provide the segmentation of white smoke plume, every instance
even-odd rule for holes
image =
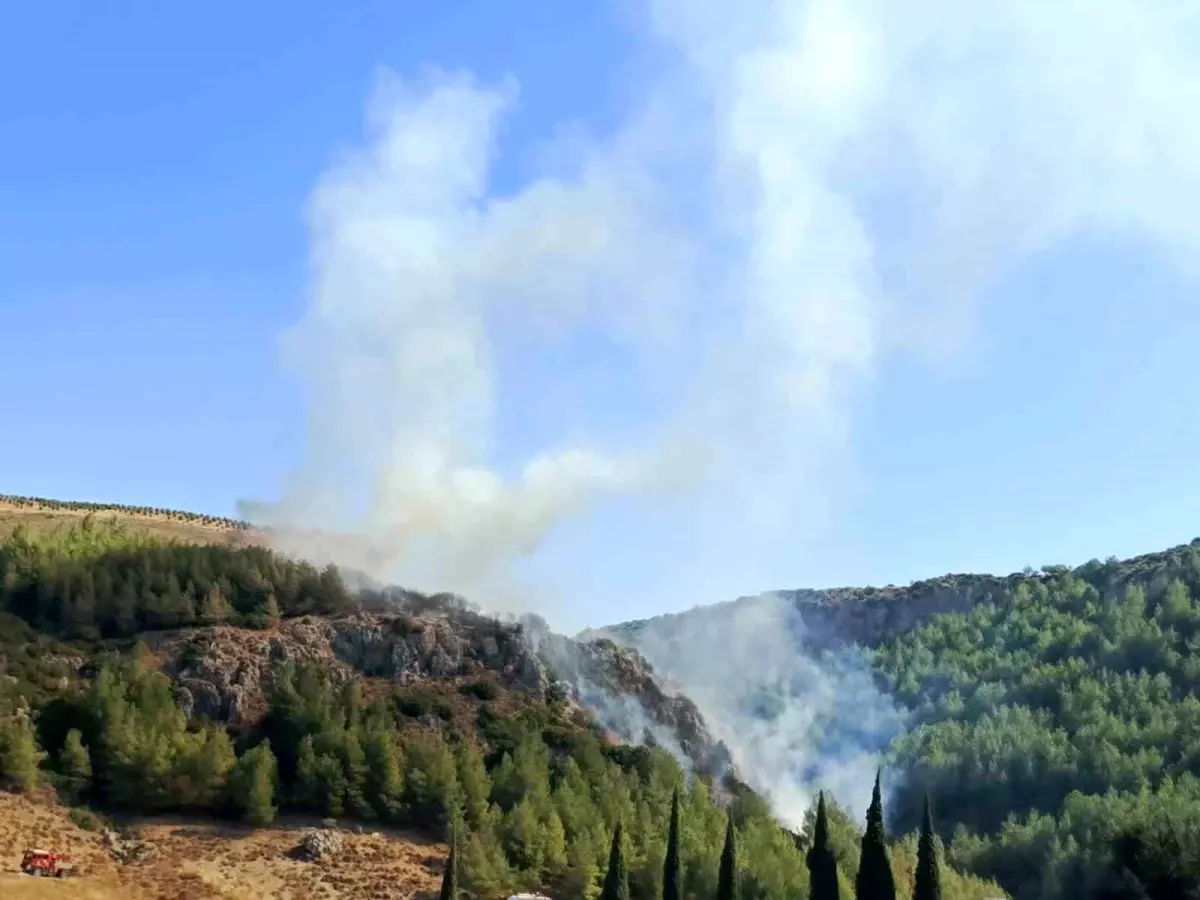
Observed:
[[[798,831],[817,789],[826,789],[855,812],[866,810],[882,751],[901,728],[901,715],[893,703],[876,688],[868,660],[851,646],[829,647],[817,654],[810,634],[795,605],[787,597],[770,593],[658,619],[632,634],[610,635],[618,641],[631,644],[651,662],[658,674],[677,686],[700,708],[713,735],[730,749],[737,774],[765,797],[783,822]]]
[[[968,335],[972,303],[1004,272],[1072,235],[1133,236],[1185,267],[1200,244],[1200,57],[1194,8],[1180,0],[1004,0],[998,3],[862,0],[649,0],[639,36],[659,61],[640,105],[613,136],[558,154],[557,168],[500,197],[490,181],[505,118],[520,100],[516,83],[480,84],[468,74],[385,75],[370,103],[365,144],[325,172],[311,200],[311,304],[286,343],[287,357],[309,387],[309,446],[280,503],[255,509],[260,520],[292,529],[294,544],[312,555],[321,549],[376,576],[419,589],[460,591],[493,606],[520,606],[519,561],[538,554],[561,525],[616,497],[666,491],[689,499],[676,508],[696,542],[679,589],[690,593],[749,575],[750,550],[777,542],[839,499],[854,400],[897,349],[952,355]],[[625,420],[581,402],[558,437],[534,427],[522,441],[501,441],[499,423],[513,408],[513,361],[576,339],[602,344],[635,378],[617,382],[609,401],[634,384],[641,401]],[[811,680],[818,704],[836,705],[854,680],[781,670]],[[305,533],[317,527],[355,535],[336,548]],[[769,768],[780,729],[760,736],[767,756],[744,764]],[[760,659],[762,633],[753,629],[730,649],[755,647],[747,663]],[[805,733],[807,712],[799,705],[787,733]]]

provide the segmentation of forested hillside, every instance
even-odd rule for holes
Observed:
[[[813,897],[806,860],[814,822],[799,839],[777,825],[763,801],[745,786],[716,774],[688,774],[665,748],[622,746],[512,644],[520,626],[489,626],[477,615],[448,619],[440,601],[400,592],[355,596],[334,567],[319,569],[260,547],[175,542],[123,525],[82,518],[65,528],[35,531],[18,528],[0,543],[0,775],[13,790],[50,783],[67,802],[126,813],[191,812],[265,824],[282,811],[386,823],[443,835],[450,820],[462,817],[462,884],[477,897],[529,886],[586,897],[599,891],[613,829],[622,822],[634,897],[657,896],[663,872],[671,792],[684,784],[682,857],[688,893],[708,897],[716,890],[727,802],[737,823],[744,897]],[[1200,877],[1200,542],[1141,558],[993,577],[957,576],[885,591],[843,592],[815,603],[820,628],[797,634],[793,653],[814,657],[813,674],[836,672],[843,652],[862,653],[882,697],[901,711],[885,754],[892,859],[901,898],[912,892],[917,829],[928,796],[945,846],[944,897],[983,898],[992,879],[1021,900],[1188,896]],[[675,649],[707,660],[729,659],[731,628],[711,627],[740,608],[736,603],[670,619]],[[844,811],[831,801],[826,816],[846,897],[859,864],[862,810]],[[619,699],[629,675],[601,678],[599,663],[620,674],[631,663],[599,641],[588,664],[600,692],[585,702]],[[824,748],[861,739],[862,708],[817,716]],[[245,643],[237,636],[259,634],[265,669],[220,654]],[[407,607],[398,617],[358,620],[364,600]],[[343,655],[324,661],[297,638],[311,631]],[[214,706],[195,693],[229,668]],[[796,592],[790,601],[805,621],[815,592]],[[757,685],[751,694],[768,725],[774,707]],[[623,633],[644,638],[660,626],[653,619]],[[231,712],[252,686],[263,698]],[[720,669],[725,682],[748,676],[735,666]],[[786,636],[793,623],[768,622],[762,625]],[[705,630],[688,633],[689,616],[704,618]],[[702,745],[703,724],[684,717]]]
[[[598,896],[610,861],[610,840],[619,823],[631,898],[653,898],[662,894],[672,792],[680,788],[679,869],[686,896],[712,896],[717,892],[727,819],[735,824],[738,882],[744,899],[813,897],[802,838],[780,827],[761,798],[732,778],[686,771],[666,749],[618,743],[553,681],[531,680],[520,651],[505,647],[513,627],[479,628],[479,616],[447,617],[434,599],[394,591],[386,600],[406,604],[401,615],[366,620],[334,567],[318,570],[260,547],[167,542],[132,527],[84,519],[57,530],[18,530],[0,542],[0,788],[20,792],[49,784],[85,823],[95,815],[200,814],[262,826],[287,813],[415,829],[442,838],[451,822],[459,822],[457,868],[461,885],[471,896],[492,897],[534,887],[564,898]],[[851,816],[829,803],[828,830],[843,895],[848,897],[857,867],[861,810]],[[260,677],[266,706],[232,711],[198,703],[199,671],[239,698]],[[943,875],[945,900],[985,900],[997,888],[946,868]],[[891,859],[902,900],[911,897],[916,860],[915,837],[894,844]],[[294,642],[308,632],[327,635],[360,667],[353,673],[341,659],[305,659],[313,645]],[[593,658],[621,668],[601,689],[615,691],[639,673],[610,645]],[[258,647],[263,634],[271,665],[260,672],[247,658],[211,656],[215,648]]]
[[[1113,563],[1023,580],[1005,601],[980,606],[969,612],[943,616],[878,648],[877,670],[910,713],[908,729],[892,746],[897,764],[908,774],[896,813],[900,822],[914,822],[920,795],[930,789],[946,826],[956,825],[950,855],[961,864],[995,877],[1021,897],[1044,897],[1061,884],[1077,890],[1104,868],[1114,840],[1123,835],[1145,839],[1145,867],[1184,867],[1193,879],[1200,877],[1200,588],[1200,549],[1194,546],[1128,567]]]
[[[901,832],[916,828],[925,794],[932,796],[950,861],[965,869],[996,880],[1021,900],[1051,900],[1058,897],[1142,896],[1127,886],[1136,871],[1151,897],[1193,896],[1200,887],[1200,607],[1200,542],[1125,561],[1092,561],[1073,570],[1058,565],[1008,576],[949,576],[901,589],[781,592],[784,605],[799,617],[794,653],[812,659],[813,671],[831,672],[859,638],[885,702],[897,704],[899,725],[886,752],[896,778],[889,824]],[[687,661],[731,650],[711,635],[741,634],[761,623],[740,615],[748,600],[610,629],[672,675],[687,671]],[[857,717],[826,722],[828,743],[859,739],[853,730]],[[772,716],[772,704],[759,702],[747,715]]]
[[[89,517],[72,527],[38,534],[19,526],[0,545],[0,600],[5,610],[47,633],[62,637],[89,639],[131,636],[141,631],[226,622],[260,627],[282,615],[333,614],[351,609],[354,600],[334,567],[319,571],[306,563],[285,559],[265,547],[166,543],[120,524],[99,524]]]

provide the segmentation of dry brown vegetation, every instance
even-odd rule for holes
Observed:
[[[114,521],[159,539],[194,544],[228,543],[236,545],[259,542],[262,537],[241,523],[228,519],[169,510],[101,504],[71,503],[0,495],[0,538],[7,536],[19,525],[37,533],[72,526],[89,515],[103,521]]]
[[[204,820],[159,818],[139,821],[123,827],[154,848],[142,861],[121,865],[111,859],[99,834],[81,829],[49,795],[29,797],[0,793],[0,895],[9,900],[119,900],[250,900],[390,900],[437,892],[446,848],[410,834],[386,830],[366,833],[346,832],[344,852],[335,859],[307,863],[293,854],[305,829],[317,823],[302,819],[281,820],[274,827],[254,830],[231,824]],[[18,872],[22,851],[31,845],[74,855],[79,875],[62,881],[25,877]]]

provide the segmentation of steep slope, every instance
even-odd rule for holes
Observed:
[[[440,838],[452,816],[464,817],[463,874],[470,894],[489,897],[524,888],[574,897],[594,891],[616,822],[624,822],[635,897],[658,895],[669,797],[686,769],[695,775],[684,804],[686,891],[697,896],[713,894],[727,808],[738,824],[747,894],[804,899],[807,895],[803,855],[760,798],[733,775],[728,754],[692,701],[662,679],[642,655],[605,639],[575,640],[555,634],[536,618],[503,622],[481,615],[458,597],[377,588],[352,593],[334,567],[320,569],[253,545],[168,540],[129,521],[106,524],[86,516],[50,529],[21,528],[0,543],[0,748],[0,788],[49,782],[68,801],[122,813],[176,863],[123,862],[116,876],[159,885],[161,896],[228,896],[245,877],[298,897],[294,877],[315,872],[285,859],[295,815],[363,823],[367,831],[404,828]],[[313,896],[371,896],[373,890],[347,870],[316,879],[347,890]],[[955,877],[953,900],[981,900],[997,890],[981,880]],[[186,862],[204,843],[239,874]],[[856,823],[845,818],[844,846],[854,844]],[[221,823],[241,818],[260,823],[253,831]],[[37,745],[49,754],[38,769]]]
[[[894,773],[891,825],[906,830],[916,823],[925,794],[932,795],[952,861],[994,878],[1020,899],[1099,895],[1136,878],[1152,897],[1162,893],[1146,885],[1200,886],[1200,855],[1188,849],[1200,823],[1200,540],[1159,553],[998,577],[953,575],[903,588],[786,592],[614,627],[606,633],[640,651],[698,701],[717,736],[726,738],[751,781],[767,790],[783,782],[801,793],[850,772],[861,783],[871,751],[887,752]],[[726,661],[716,677],[711,660]]]
[[[47,752],[39,777],[59,787],[64,796],[136,817],[141,831],[156,829],[155,844],[171,843],[154,815],[245,816],[268,824],[276,816],[313,815],[415,828],[439,837],[460,803],[470,829],[468,883],[476,893],[591,883],[602,865],[608,833],[618,818],[627,820],[632,848],[652,848],[679,765],[668,753],[636,748],[648,730],[666,735],[687,767],[714,754],[702,720],[687,699],[664,694],[644,659],[611,646],[589,646],[553,634],[537,620],[502,622],[479,614],[458,598],[391,589],[352,596],[335,569],[318,570],[259,548],[165,542],[142,529],[87,518],[43,533],[20,528],[0,545],[0,787],[22,787],[37,779],[36,743]],[[775,839],[773,822],[752,857],[775,873],[791,851]],[[653,880],[659,865],[641,849],[630,865],[636,877]],[[696,816],[720,815],[706,787],[693,802]],[[213,872],[187,886],[196,897],[213,895]],[[599,722],[582,700],[611,697]],[[160,881],[189,868],[181,864],[142,875]],[[350,872],[329,876],[344,887],[356,882]],[[275,832],[259,828],[252,839],[259,845]],[[550,791],[564,776],[572,789]],[[699,886],[708,877],[703,866],[694,873]],[[746,825],[765,815],[753,810]],[[226,828],[220,845],[235,838]]]

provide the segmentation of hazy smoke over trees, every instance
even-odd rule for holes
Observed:
[[[247,507],[255,519],[289,527],[292,545],[417,589],[456,590],[495,607],[538,606],[558,625],[578,623],[568,589],[581,561],[603,557],[577,585],[594,603],[583,618],[593,622],[622,556],[662,546],[662,584],[646,587],[645,596],[680,605],[762,585],[759,563],[836,505],[854,473],[846,442],[853,405],[888,353],[955,351],[968,331],[972,301],[993,277],[1074,233],[1132,231],[1181,265],[1194,254],[1200,233],[1192,201],[1200,184],[1200,58],[1189,49],[1190,7],[1177,0],[978,4],[868,0],[749,0],[732,8],[715,0],[650,0],[637,22],[655,61],[639,102],[610,135],[553,147],[553,164],[515,190],[498,195],[492,182],[505,122],[521,102],[517,83],[483,84],[467,73],[383,74],[368,106],[365,139],[324,172],[311,198],[310,308],[284,341],[285,357],[308,389],[308,449],[279,502]],[[564,524],[597,514],[599,538],[568,554],[553,540]],[[535,604],[531,571],[547,574],[564,606]],[[341,543],[303,535],[315,528],[342,533]],[[841,673],[836,691],[853,690],[859,675]],[[826,673],[810,671],[808,691],[819,690]],[[796,672],[759,673],[766,681],[792,679]],[[725,697],[709,696],[717,720]]]

